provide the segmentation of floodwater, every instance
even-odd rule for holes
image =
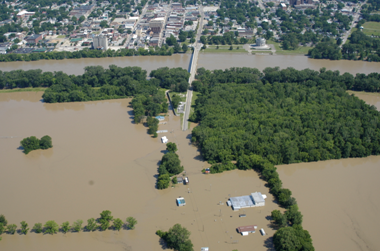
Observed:
[[[165,151],[165,145],[148,135],[146,126],[133,124],[132,113],[128,99],[75,103],[46,104],[41,102],[42,92],[0,93],[0,116],[3,118],[0,123],[0,198],[1,204],[0,213],[5,215],[9,224],[18,224],[24,220],[32,227],[36,222],[44,223],[49,220],[55,220],[59,225],[66,221],[73,222],[80,218],[86,226],[87,219],[99,217],[101,211],[110,210],[115,218],[120,218],[124,221],[129,216],[135,217],[138,222],[135,230],[85,232],[50,235],[29,233],[25,236],[17,233],[15,235],[3,234],[0,243],[0,250],[137,250],[160,250],[164,248],[155,232],[160,229],[166,231],[178,222],[191,231],[191,239],[196,250],[208,245],[212,250],[229,251],[234,249],[243,250],[266,250],[271,248],[270,238],[274,233],[268,217],[271,211],[278,208],[263,181],[252,171],[234,171],[212,175],[202,175],[201,170],[208,166],[201,158],[196,147],[190,144],[190,131],[180,131],[180,118],[173,116],[171,111],[159,129],[170,131],[164,135],[178,146],[178,154],[190,180],[190,184],[186,186],[182,184],[162,191],[155,188],[158,163]],[[229,196],[247,195],[258,190],[268,196],[265,207],[247,209],[235,212],[224,204]],[[19,149],[22,138],[34,135],[39,138],[45,135],[52,136],[53,148],[46,150],[37,150],[26,155]],[[252,224],[265,229],[268,235],[262,237],[259,232],[243,237],[236,232],[237,227]],[[177,208],[175,200],[178,196],[184,196],[187,206]],[[239,213],[245,213],[248,217],[238,218]]]
[[[290,189],[297,200],[301,211],[304,215],[303,226],[310,232],[316,250],[345,250],[349,251],[360,250],[380,250],[380,243],[378,227],[380,223],[378,215],[380,207],[380,198],[378,194],[380,190],[380,183],[378,179],[380,175],[380,156],[371,156],[366,158],[355,158],[296,164],[278,166],[278,171],[284,186]],[[380,94],[357,92],[350,92],[362,99],[367,103],[376,106],[380,111]]]
[[[261,71],[268,67],[279,67],[282,69],[290,67],[300,70],[307,68],[318,71],[324,67],[328,70],[336,71],[337,69],[341,73],[348,72],[355,75],[357,73],[363,73],[367,74],[373,72],[380,72],[380,62],[351,61],[347,60],[342,60],[336,61],[328,60],[312,59],[302,55],[255,55],[227,53],[216,54],[214,53],[200,53],[199,55],[198,68],[203,67],[210,70],[219,69],[224,69],[234,67],[245,67],[256,68]]]
[[[163,67],[167,67],[172,68],[181,67],[188,70],[191,54],[176,54],[171,56],[143,56],[123,57],[91,58],[70,59],[60,60],[43,60],[27,62],[0,62],[0,70],[4,71],[8,71],[20,69],[25,70],[36,69],[40,69],[43,71],[48,71],[52,72],[57,71],[62,71],[68,74],[80,75],[84,73],[84,68],[87,66],[102,66],[106,68],[113,64],[120,67],[135,66],[140,67],[148,72]]]
[[[262,71],[267,67],[278,67],[282,68],[292,67],[298,70],[309,68],[315,70],[319,70],[323,67],[329,70],[339,70],[341,73],[348,72],[352,74],[363,73],[380,72],[380,62],[351,61],[345,60],[336,61],[311,59],[302,55],[255,55],[227,53],[216,54],[214,53],[199,53],[198,68],[203,67],[210,70],[217,69],[224,69],[234,67],[245,67],[256,68]],[[170,67],[168,68],[181,67],[188,70],[191,54],[176,54],[171,56],[144,56],[126,57],[104,58],[89,58],[58,60],[44,60],[29,62],[0,62],[0,70],[4,71],[8,71],[20,69],[26,70],[33,69],[40,69],[44,71],[62,71],[68,74],[74,74],[76,75],[83,74],[85,66],[93,66],[100,65],[107,69],[111,63],[121,67],[134,66],[141,67],[149,72],[162,67]]]

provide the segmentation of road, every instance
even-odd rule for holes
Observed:
[[[362,5],[358,9],[353,18],[353,20],[349,30],[347,31],[342,40],[342,42],[340,46],[341,49],[342,47],[346,42],[351,33],[352,30],[355,26],[355,22],[357,22],[360,16],[361,7]],[[363,4],[364,4],[367,2],[365,1]]]
[[[203,8],[200,5],[199,10],[201,16],[196,37],[196,41],[193,46],[194,50],[192,60],[192,64],[191,64],[189,81],[190,87],[188,91],[187,90],[186,100],[185,111],[183,119],[182,130],[184,131],[188,130],[188,121],[190,113],[191,108],[192,94],[192,89],[191,84],[195,77],[197,67],[197,63],[200,49],[204,45],[200,42],[200,38],[202,31],[204,17]]]

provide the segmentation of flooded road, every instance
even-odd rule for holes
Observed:
[[[55,60],[43,60],[28,62],[0,62],[0,71],[8,71],[20,69],[25,70],[36,69],[40,69],[43,71],[48,71],[52,72],[57,71],[62,71],[68,74],[74,74],[76,75],[83,74],[85,66],[95,66],[100,65],[108,69],[109,65],[113,64],[120,67],[135,66],[140,67],[148,72],[163,67],[168,67],[170,68],[181,67],[188,70],[190,58],[191,54],[177,54],[170,56],[144,56],[104,58],[85,58],[77,59]]]
[[[380,156],[372,156],[365,158],[354,158],[277,166],[278,171],[285,187],[289,188],[298,202],[300,209],[304,216],[302,225],[311,233],[315,250],[345,250],[349,251],[360,250],[380,250],[380,241],[378,237],[380,220],[378,216],[380,208],[380,198],[377,193],[380,189]],[[376,106],[380,110],[380,94],[349,91],[371,105]]]
[[[300,70],[307,68],[318,71],[324,67],[328,70],[336,71],[337,69],[342,74],[348,72],[355,75],[357,73],[363,73],[380,72],[380,62],[351,61],[347,60],[341,60],[337,61],[312,59],[302,55],[251,55],[245,54],[223,53],[219,54],[213,53],[200,53],[199,55],[198,68],[203,67],[210,70],[219,69],[224,69],[234,67],[245,67],[256,68],[261,71],[268,67],[280,67],[281,69],[291,67]]]
[[[278,208],[264,183],[255,172],[233,171],[215,175],[203,175],[200,171],[208,165],[202,161],[197,148],[190,144],[190,131],[183,132],[180,127],[180,118],[170,114],[166,118],[167,124],[160,125],[159,130],[167,130],[171,133],[159,134],[178,144],[178,153],[190,181],[189,186],[181,185],[161,191],[155,188],[158,163],[165,151],[166,146],[148,135],[146,126],[133,124],[132,112],[128,105],[130,99],[75,103],[47,104],[41,102],[41,92],[0,93],[0,116],[3,118],[0,123],[0,178],[1,202],[0,213],[5,215],[9,224],[17,224],[20,228],[20,222],[25,220],[31,229],[36,222],[44,223],[49,220],[54,220],[60,225],[65,221],[72,223],[79,219],[84,221],[83,227],[89,218],[97,218],[102,210],[110,210],[115,218],[120,218],[124,221],[129,216],[135,217],[138,222],[135,230],[85,232],[50,235],[31,233],[25,236],[17,233],[15,235],[3,234],[0,243],[0,250],[137,250],[163,250],[159,237],[154,233],[160,229],[166,231],[178,222],[191,231],[191,239],[197,251],[203,246],[208,246],[213,250],[230,251],[234,249],[243,250],[266,250],[271,245],[269,239],[274,232],[267,217],[271,211]],[[265,207],[248,209],[239,211],[248,215],[244,218],[238,218],[239,212],[234,212],[225,203],[228,197],[246,195],[258,191],[269,196]],[[46,150],[36,150],[25,156],[19,148],[21,139],[33,135],[40,138],[45,135],[52,136],[53,148]],[[264,228],[268,234],[264,237],[257,233],[244,237],[235,232],[236,227],[253,224]],[[178,208],[174,200],[179,196],[183,196],[188,205]]]

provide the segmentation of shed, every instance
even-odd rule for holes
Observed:
[[[166,136],[163,136],[161,139],[162,143],[166,143],[164,144],[168,143],[168,140]]]
[[[246,226],[242,226],[237,228],[238,233],[240,233],[244,236],[248,235],[250,233],[255,233],[256,228],[257,230],[257,225],[250,225]]]
[[[183,179],[184,178],[180,177],[175,178],[177,179],[177,183],[183,183]]]
[[[181,206],[185,206],[186,204],[186,203],[183,197],[180,197],[176,199],[178,207],[179,206],[180,207]]]

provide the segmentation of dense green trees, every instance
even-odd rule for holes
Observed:
[[[166,149],[168,152],[172,152],[175,153],[178,149],[177,150],[177,145],[175,143],[169,142],[166,144]]]
[[[158,126],[158,122],[156,118],[151,118],[158,115],[161,113],[166,113],[168,110],[168,105],[166,101],[165,95],[163,91],[159,91],[159,92],[151,96],[147,95],[139,95],[135,96],[131,102],[133,108],[134,114],[134,123],[140,123],[146,115],[147,117],[147,125],[150,127],[154,127]],[[150,133],[156,132],[157,128],[153,128]]]
[[[166,89],[169,89],[176,92],[183,92],[187,91],[189,84],[188,85],[188,80],[190,76],[190,73],[186,70],[182,68],[173,68],[169,69],[168,67],[164,67],[156,70],[151,71],[150,76],[160,80],[159,86]]]
[[[116,231],[117,229],[119,232],[122,227],[124,223],[123,222],[120,218],[117,218],[113,220],[113,227]]]
[[[308,231],[303,229],[301,225],[295,225],[291,227],[285,227],[281,228],[274,234],[273,238],[273,242],[276,250],[287,251],[305,251],[303,250],[313,251],[314,249],[312,242],[311,237]]]
[[[171,56],[173,53],[173,49],[168,47],[163,46],[160,48],[146,50],[142,48],[138,50],[132,49],[120,49],[115,51],[110,49],[106,51],[94,50],[86,48],[82,50],[73,52],[66,51],[60,52],[35,53],[25,54],[0,54],[0,62],[23,61],[53,60],[71,59],[82,58],[96,58],[113,57],[136,56],[158,55],[163,56]]]
[[[181,97],[177,94],[173,94],[173,95],[171,99],[173,107],[176,109],[181,101]]]
[[[82,228],[83,220],[78,220],[74,222],[72,226],[72,230],[75,232],[80,232]]]
[[[6,226],[8,222],[5,217],[5,216],[1,214],[0,217],[0,224],[3,224],[3,226]]]
[[[96,230],[97,226],[96,221],[94,218],[91,218],[87,220],[87,224],[86,229],[88,231],[92,231]]]
[[[330,41],[325,41],[327,42],[323,42],[319,43],[313,48],[309,50],[308,54],[311,58],[320,59],[324,59],[339,60],[342,58],[342,54],[340,49],[338,45],[334,42]]]
[[[170,228],[168,232],[164,232],[159,230],[155,233],[158,235],[164,240],[169,248],[180,251],[193,251],[193,245],[190,239],[189,238],[191,233],[187,229],[183,227],[179,224],[175,224],[172,228]]]
[[[27,154],[31,151],[33,150],[42,149],[47,149],[52,147],[52,141],[51,137],[46,135],[41,138],[41,140],[40,140],[34,136],[29,137],[25,138],[20,142],[22,147],[24,148],[24,153]]]
[[[70,224],[67,220],[66,222],[63,222],[61,226],[61,231],[64,233],[66,233],[70,231],[71,227],[70,228]]]
[[[181,165],[181,161],[180,161],[178,156],[173,150],[177,149],[175,144],[168,147],[173,151],[170,151],[163,156],[159,167],[158,170],[159,175],[157,181],[157,188],[160,189],[164,189],[169,187],[170,183],[170,176],[179,174],[179,173],[183,172],[184,168]]]
[[[32,229],[35,233],[41,233],[43,230],[42,223],[35,223],[35,224]]]
[[[16,224],[9,224],[7,227],[7,231],[8,233],[13,235],[16,231],[17,227]]]

